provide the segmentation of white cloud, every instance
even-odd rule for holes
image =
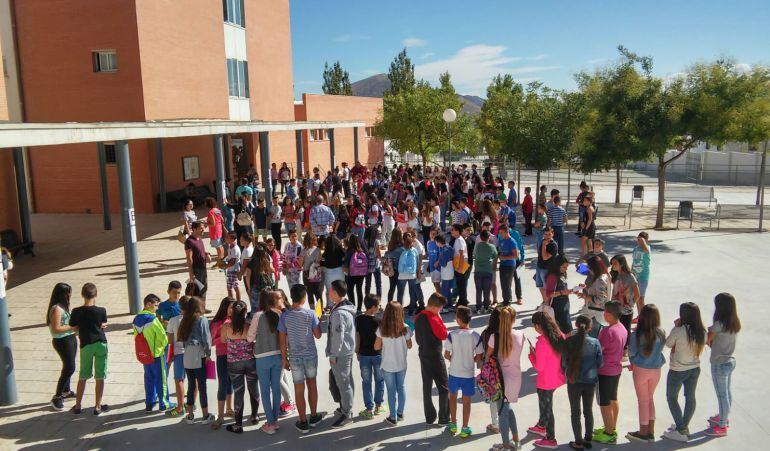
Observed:
[[[370,36],[363,34],[344,34],[334,37],[333,40],[334,42],[341,43],[364,40],[369,40]]]
[[[512,63],[527,61],[537,61],[546,58],[544,54],[532,56],[516,57],[506,55],[507,48],[503,46],[495,46],[483,44],[477,44],[462,48],[455,54],[445,59],[416,65],[415,70],[417,77],[424,79],[434,84],[438,82],[438,77],[442,72],[449,71],[456,89],[459,93],[483,96],[492,78],[499,74],[512,74],[517,81],[524,83],[536,80],[536,76],[521,78],[514,76],[525,74],[532,74],[560,69],[558,65],[516,66]]]
[[[736,71],[739,73],[746,73],[751,71],[752,67],[750,64],[744,63],[737,63],[735,66]]]
[[[609,58],[597,58],[586,61],[588,62],[586,63],[590,65],[595,65],[603,63],[609,60],[607,59]]]
[[[423,59],[428,59],[435,56],[436,54],[432,52],[428,52],[420,56],[420,59],[425,60]]]
[[[402,43],[405,47],[419,47],[427,45],[427,41],[423,39],[414,37],[408,37],[403,40]]]

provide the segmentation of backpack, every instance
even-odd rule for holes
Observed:
[[[392,277],[395,275],[394,260],[393,258],[383,258],[382,261],[381,273],[387,277]]]
[[[495,356],[491,356],[488,360],[483,363],[480,373],[476,377],[476,384],[480,392],[486,401],[491,402],[495,402],[503,398],[504,398],[502,379],[497,359]]]
[[[319,263],[315,262],[311,264],[311,265],[308,271],[308,282],[315,283],[320,282],[323,274]]]
[[[349,269],[350,276],[363,276],[367,275],[368,269],[368,258],[366,254],[361,251],[353,253],[350,260]]]
[[[154,357],[151,350],[149,345],[146,339],[142,333],[138,333],[135,337],[135,354],[137,359],[141,364],[145,365],[154,364]]]

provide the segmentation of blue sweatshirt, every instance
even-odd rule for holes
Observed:
[[[629,350],[628,348],[629,360],[632,365],[647,369],[657,369],[662,367],[665,362],[665,358],[662,351],[665,344],[665,336],[657,336],[655,343],[649,356],[643,355],[644,343],[638,343],[637,332],[633,332],[628,342]]]
[[[435,267],[435,263],[439,258],[439,249],[438,245],[434,240],[429,240],[426,246],[426,251],[428,258],[428,272],[437,271],[440,269]]]

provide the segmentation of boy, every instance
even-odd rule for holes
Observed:
[[[454,239],[453,249],[454,251],[453,260],[464,261],[467,265],[469,262],[468,246],[463,234],[464,227],[461,225],[456,224],[452,226],[451,234]],[[457,304],[460,305],[468,305],[467,292],[467,281],[466,274],[469,269],[469,267],[463,272],[459,272],[456,267],[454,277],[456,285],[456,292],[458,297]]]
[[[156,315],[160,300],[155,294],[148,294],[144,299],[144,309],[132,320],[134,335],[142,334],[147,343],[153,359],[152,364],[144,364],[144,377],[146,412],[151,413],[157,400],[160,411],[174,410],[177,406],[169,403],[166,370],[166,348],[169,342],[163,325]]]
[[[268,210],[265,206],[265,200],[260,198],[258,201],[257,207],[254,211],[254,219],[256,230],[254,237],[255,244],[258,240],[259,236],[262,236],[264,242],[264,240],[268,235],[267,221],[268,217]]]
[[[275,243],[276,249],[280,251],[282,242],[281,239],[281,229],[283,222],[283,218],[282,209],[280,205],[278,196],[273,196],[272,200],[272,204],[268,212],[268,218],[270,222],[270,231]]]
[[[453,262],[454,251],[452,247],[446,245],[446,241],[444,235],[436,235],[435,240],[439,250],[439,254],[438,259],[435,263],[435,267],[439,269],[441,281],[441,293],[445,299],[449,299],[451,295],[451,292],[455,275],[454,273]],[[443,308],[442,313],[446,313],[453,310],[451,304]]]
[[[521,204],[522,213],[524,217],[525,229],[524,236],[532,236],[532,226],[533,204],[533,200],[531,194],[531,187],[526,187],[524,199]]]
[[[168,342],[172,344],[173,360],[173,373],[177,402],[177,407],[166,411],[167,416],[178,417],[184,414],[184,398],[185,392],[184,383],[185,377],[184,360],[184,343],[176,339],[183,315],[181,314],[171,318],[168,322],[166,329]],[[178,304],[181,312],[186,310],[190,298],[187,296],[182,296],[179,300]]]
[[[315,427],[323,418],[324,414],[316,413],[318,394],[316,382],[318,359],[314,338],[318,340],[321,336],[320,323],[314,312],[304,307],[307,293],[305,285],[295,285],[289,290],[292,301],[292,307],[281,314],[278,326],[280,345],[284,368],[291,371],[294,385],[297,411],[299,418],[294,427],[302,434],[307,434],[311,427]],[[308,402],[310,409],[310,416],[306,418],[306,405],[304,392],[306,382],[308,389]]]
[[[436,292],[441,292],[441,274],[439,266],[437,264],[439,256],[439,247],[436,240],[438,233],[438,228],[435,226],[430,229],[429,236],[429,240],[426,245],[426,249],[428,260],[427,272],[430,276]]]
[[[240,265],[242,254],[240,247],[237,244],[237,235],[235,231],[230,231],[225,236],[227,256],[223,264],[225,270],[226,280],[226,286],[228,294],[228,297],[240,300],[241,298],[239,286],[239,281]]]
[[[362,380],[362,386],[365,408],[358,415],[370,420],[374,415],[378,415],[383,412],[382,404],[384,400],[384,378],[381,368],[381,351],[373,349],[376,338],[376,332],[379,326],[379,319],[374,316],[380,309],[380,297],[373,294],[367,294],[363,302],[366,309],[364,314],[358,316],[355,321],[356,337],[356,353],[358,358]],[[372,377],[374,381],[374,399],[372,399]]]
[[[457,426],[456,413],[458,392],[462,390],[463,416],[463,422],[459,438],[468,438],[472,433],[469,423],[472,397],[475,393],[475,363],[481,361],[483,351],[480,334],[468,328],[471,318],[471,310],[466,306],[458,306],[456,313],[456,321],[459,327],[451,332],[444,343],[445,350],[444,356],[450,363],[448,383],[449,399],[451,418],[448,429],[451,435],[457,433]]]
[[[347,284],[341,280],[334,280],[331,285],[329,296],[333,304],[329,317],[327,335],[326,356],[328,357],[333,378],[340,396],[340,414],[331,427],[336,428],[341,428],[353,422],[352,412],[354,392],[352,373],[353,356],[355,352],[355,307],[347,298]]]
[[[490,308],[490,298],[494,277],[493,263],[498,256],[498,252],[494,245],[489,243],[490,233],[486,230],[482,230],[479,236],[481,241],[475,245],[473,257],[475,262],[475,270],[474,278],[476,289],[476,313],[478,314]],[[510,283],[507,289],[510,297]],[[508,299],[509,304],[511,299]]]
[[[80,343],[80,369],[76,397],[76,403],[71,410],[75,414],[80,414],[82,400],[87,380],[94,376],[96,381],[95,392],[95,406],[92,414],[98,415],[109,410],[109,407],[101,402],[103,397],[104,387],[107,371],[107,358],[108,352],[106,335],[104,331],[107,324],[107,313],[105,308],[96,306],[97,288],[93,283],[87,283],[82,286],[81,295],[84,301],[83,306],[72,309],[69,325],[78,328],[78,336]]]
[[[432,401],[432,390],[435,383],[439,398],[438,426],[446,426],[449,422],[449,408],[447,371],[442,354],[442,343],[447,337],[447,330],[439,313],[446,304],[447,298],[440,294],[434,293],[428,299],[426,308],[415,317],[414,335],[418,345],[418,353],[421,369],[424,412],[427,425],[433,424],[437,419],[436,410]]]
[[[181,296],[182,290],[181,282],[174,280],[169,283],[167,288],[168,300],[161,302],[156,311],[156,315],[165,328],[167,326],[170,319],[181,314],[181,311],[178,303]]]
[[[601,346],[604,359],[603,366],[598,369],[598,389],[599,404],[604,424],[604,427],[597,429],[594,433],[593,441],[606,444],[615,444],[617,439],[617,433],[616,429],[619,406],[617,400],[618,383],[622,370],[622,358],[628,334],[624,325],[619,322],[621,311],[621,304],[616,301],[610,301],[605,304],[604,318],[608,325],[600,330],[598,339]]]

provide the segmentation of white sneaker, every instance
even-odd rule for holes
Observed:
[[[202,419],[201,424],[206,425],[211,424],[216,419],[214,415],[210,413],[207,416]]]
[[[671,440],[678,441],[683,443],[687,443],[689,441],[689,437],[687,435],[680,433],[678,430],[674,429],[673,430],[669,430],[664,433],[663,437]]]
[[[184,420],[186,423],[191,425],[195,423],[195,418],[193,414],[187,414],[186,416],[185,414]]]

